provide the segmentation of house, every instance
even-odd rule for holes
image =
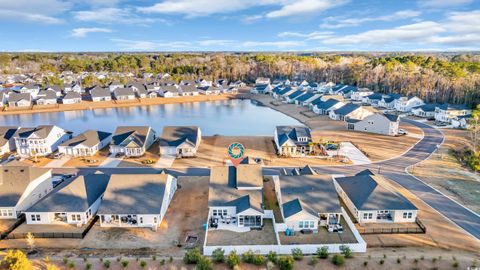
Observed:
[[[455,119],[459,117],[463,117],[471,114],[472,112],[473,111],[464,105],[463,105],[442,104],[442,105],[437,106],[435,110],[435,116],[434,114],[435,121],[443,123],[452,124],[452,120]]]
[[[208,95],[218,95],[222,93],[222,89],[218,87],[214,86],[201,86],[203,87],[198,87],[198,89],[201,94]]]
[[[69,93],[68,91],[62,99],[62,103],[65,104],[72,104],[81,103],[82,99],[81,94],[77,92],[71,91]]]
[[[271,92],[273,88],[270,84],[256,84],[251,90],[250,92],[256,94],[267,94]]]
[[[62,90],[59,85],[50,85],[44,88],[45,91],[51,91],[55,92],[56,96],[59,97],[62,95]]]
[[[295,103],[295,100],[301,96],[305,94],[306,94],[306,92],[301,90],[296,90],[296,91],[287,96],[286,95],[285,102],[290,104]]]
[[[164,85],[166,86],[162,86],[159,93],[161,94],[159,95],[166,98],[173,97],[177,97],[179,96],[179,92],[176,86],[172,85]]]
[[[91,156],[95,154],[100,150],[107,146],[111,139],[112,134],[107,132],[98,131],[92,130],[87,130],[81,134],[63,143],[58,146],[58,151],[65,154],[65,155],[77,157],[82,156]]]
[[[114,81],[110,82],[110,83],[108,87],[110,92],[112,92],[117,88],[124,88],[124,85],[117,81]]]
[[[358,88],[354,86],[346,86],[337,91],[336,92],[335,94],[339,95],[346,99],[347,99],[351,98],[352,94],[358,91]]]
[[[337,95],[341,90],[349,86],[347,85],[342,84],[338,84],[336,85],[331,87],[329,93],[329,94],[333,95]]]
[[[245,87],[246,85],[245,83],[239,80],[238,80],[234,82],[231,82],[229,85],[229,87],[233,87],[238,89],[241,88]]]
[[[358,88],[357,91],[352,92],[350,96],[350,99],[354,101],[362,101],[364,97],[368,96],[374,93],[373,91],[367,88]]]
[[[296,98],[294,102],[295,102],[296,105],[307,106],[314,100],[318,98],[320,95],[314,93],[309,91],[306,92],[306,93]]]
[[[312,109],[315,113],[323,115],[328,114],[329,114],[330,111],[335,110],[345,105],[346,104],[336,99],[331,98],[325,101],[319,101],[314,104]]]
[[[179,92],[181,96],[194,96],[199,95],[199,92],[195,85],[190,84],[186,84],[184,85],[180,85],[179,88]]]
[[[439,104],[433,103],[429,103],[421,105],[412,108],[411,111],[413,115],[418,117],[430,119],[434,119],[435,117],[435,110],[438,105],[439,107]]]
[[[32,105],[32,97],[30,93],[20,93],[12,92],[9,94],[8,101],[8,106],[11,107],[28,107]]]
[[[231,86],[227,87],[229,88],[224,88],[222,89],[222,93],[229,94],[234,94],[238,93],[238,88]]]
[[[170,155],[175,156],[179,158],[186,157],[192,157],[196,156],[197,150],[200,144],[201,140],[201,131],[199,127],[195,126],[164,126],[162,134],[159,139],[159,145],[160,155]]]
[[[198,86],[201,87],[208,87],[213,85],[213,81],[204,79],[205,78],[200,78],[197,83]]]
[[[40,86],[39,85],[29,84],[30,85],[25,85],[20,87],[18,90],[19,93],[24,94],[30,94],[34,100],[35,98],[36,100],[37,94],[38,94],[40,90]]]
[[[425,104],[422,99],[419,98],[415,96],[411,96],[407,97],[401,97],[395,100],[394,109],[400,112],[409,112],[415,107]]]
[[[135,93],[133,89],[132,88],[128,88],[118,87],[113,90],[113,95],[116,100],[134,100],[135,98]]]
[[[304,126],[277,126],[274,133],[274,139],[276,146],[277,150],[277,154],[283,156],[302,156],[310,154],[313,150],[311,133],[309,128]]]
[[[270,85],[271,83],[271,82],[270,78],[262,77],[258,77],[255,82],[256,85]]]
[[[465,129],[469,127],[469,119],[473,116],[469,114],[470,115],[466,115],[458,116],[453,118],[451,123],[453,128],[461,128]]]
[[[36,103],[38,105],[50,105],[57,104],[57,96],[55,91],[51,90],[47,90],[43,91],[40,91],[37,96]]]
[[[140,156],[144,155],[145,151],[157,140],[157,136],[155,131],[151,127],[147,126],[121,126],[117,127],[112,137],[110,145],[110,153],[115,155],[120,154],[127,156]]]
[[[20,156],[25,158],[37,156],[46,156],[56,151],[57,151],[59,145],[72,138],[72,133],[54,125],[41,125],[37,127],[27,128],[21,127],[14,136],[17,152]]]
[[[329,118],[333,120],[338,120],[345,121],[349,119],[356,119],[361,120],[368,116],[373,114],[374,113],[370,111],[365,109],[361,106],[351,103],[349,103],[337,109],[329,111]]]
[[[226,229],[236,231],[248,231],[252,228],[258,228],[262,227],[264,214],[263,203],[263,177],[261,165],[240,164],[236,167],[232,166],[228,166],[212,167],[210,171],[210,177],[208,197],[209,216],[208,223],[210,229]]]
[[[362,103],[368,105],[372,105],[370,106],[376,107],[380,106],[380,102],[384,96],[385,95],[383,95],[379,93],[372,93],[372,94],[365,96],[362,99]]]
[[[169,174],[162,173],[160,174],[112,174],[98,212],[101,227],[148,227],[156,230],[160,225],[164,217],[177,189],[177,179]]]
[[[380,107],[388,109],[395,109],[396,100],[402,97],[398,94],[388,94],[386,95],[382,95],[382,97],[378,102],[378,107]]]
[[[146,89],[147,90],[144,84],[143,84],[139,82],[128,82],[126,86],[128,86],[125,88],[132,88],[135,93],[139,93],[138,92],[143,90],[144,93]]]
[[[112,98],[111,93],[108,88],[94,87],[90,92],[91,97],[93,102],[106,101],[111,101]]]
[[[370,173],[372,172],[367,170],[350,177],[335,177],[334,181],[337,192],[353,216],[360,224],[367,223],[374,223],[389,222],[394,223],[415,222],[417,215],[417,208],[406,198],[391,187],[387,186],[384,179],[381,175]]]
[[[296,90],[288,86],[282,89],[281,89],[275,93],[273,93],[273,97],[277,99],[282,99],[286,97],[296,91]]]
[[[14,137],[15,134],[19,128],[20,127],[12,126],[0,126],[0,156],[11,152],[15,150],[16,148]]]
[[[287,176],[280,175],[279,178],[274,178],[275,191],[284,223],[285,225],[281,231],[289,230],[297,232],[308,232],[318,233],[320,227],[324,227],[332,233],[334,227],[341,226],[341,218],[347,219],[350,217],[342,215],[342,208],[331,177],[327,175],[322,175],[311,174],[307,175]]]
[[[83,91],[83,90],[80,84],[76,83],[72,83],[74,84],[68,84],[64,85],[64,92],[70,92],[70,91],[78,93],[82,93]]]
[[[0,166],[0,219],[15,219],[19,217],[19,215],[39,201],[50,192],[52,191],[53,187],[51,176],[51,170],[43,168],[28,166],[18,161],[13,161],[4,165]]]
[[[26,221],[27,224],[55,224],[59,225],[66,224],[81,226],[87,224],[96,214],[109,181],[110,175],[99,173],[94,174],[80,175],[62,187],[46,196],[40,201],[25,211]]]
[[[392,136],[398,135],[400,118],[396,115],[379,113],[375,113],[360,120],[356,119],[347,119],[347,128],[350,130],[380,134]]]

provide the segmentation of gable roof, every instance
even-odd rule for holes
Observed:
[[[31,94],[27,93],[20,93],[12,92],[9,94],[8,101],[9,102],[17,102],[23,100],[31,101],[32,99]]]
[[[142,147],[145,145],[148,133],[152,129],[148,126],[120,126],[116,128],[112,138],[111,144],[119,146],[124,146],[124,147],[128,145],[132,142],[136,144],[137,146]]]
[[[129,88],[117,87],[119,88],[115,88],[114,92],[113,90],[115,96],[134,96],[135,94],[133,88]]]
[[[306,92],[299,90],[297,90],[289,95],[288,96],[289,99],[294,99],[304,94]]]
[[[34,167],[32,167],[18,161],[13,161],[4,165],[0,166],[0,207],[14,207],[22,196],[30,183],[46,173],[50,173],[52,171],[49,169]]]
[[[98,144],[102,141],[107,138],[111,135],[111,133],[99,131],[92,130],[88,130],[84,132],[61,144],[59,145],[61,146],[70,147],[74,147],[81,144],[85,146],[86,147],[92,147]]]
[[[298,97],[296,100],[302,102],[306,101],[311,98],[315,96],[316,94],[312,92],[306,92],[306,93]]]
[[[53,125],[40,125],[37,127],[23,127],[19,129],[18,130],[15,136],[17,137],[17,136],[21,138],[28,138],[32,135],[33,135],[38,138],[43,139],[47,138],[50,133],[55,126]]]
[[[109,89],[100,87],[96,87],[91,90],[90,89],[90,93],[92,98],[99,97],[111,97],[111,91],[110,93]]]
[[[307,144],[312,141],[312,140],[309,128],[304,126],[277,126],[276,128],[277,134],[277,138],[279,145],[282,145],[289,140],[291,140],[296,144]],[[307,141],[303,142],[304,141],[300,142],[298,140],[299,137],[307,137]]]
[[[193,85],[189,84],[190,85],[181,85],[180,88],[182,92],[198,92],[198,90],[194,84]]]
[[[110,178],[110,175],[99,173],[97,174],[90,174],[78,176],[72,181],[60,189],[47,196],[28,210],[27,212],[86,212],[100,196],[104,193]]]
[[[80,98],[81,100],[81,95],[77,92],[70,91],[63,97],[64,101],[66,99],[78,99]]]
[[[317,108],[321,109],[326,110],[332,107],[338,103],[341,102],[335,99],[331,98],[323,102],[319,102],[316,104]]]
[[[14,136],[17,131],[19,127],[15,126],[0,126],[0,146],[2,146],[9,142],[10,139]]]
[[[387,118],[389,121],[393,122],[397,122],[399,120],[399,116],[397,115],[389,114],[386,113],[382,115]]]
[[[399,193],[393,190],[385,188],[376,181],[382,180],[380,175],[366,173],[362,172],[354,176],[338,178],[336,178],[337,183],[338,183],[358,210],[368,211],[383,210],[418,210],[412,203]]]
[[[437,106],[438,108],[439,104],[435,103],[426,103],[428,104],[418,105],[420,106],[416,106],[412,109],[421,109],[422,111],[429,112],[434,112]]]
[[[112,174],[104,195],[104,197],[98,211],[98,214],[159,214],[161,210],[167,182],[169,175],[164,173],[160,174]]]
[[[340,115],[346,116],[347,115],[360,108],[361,107],[357,105],[352,103],[348,103],[343,106],[335,110],[334,111],[335,114]]]
[[[159,142],[160,146],[172,146],[176,147],[184,143],[188,143],[193,147],[197,146],[196,145],[200,129],[198,126],[164,126],[162,134],[160,137]]]

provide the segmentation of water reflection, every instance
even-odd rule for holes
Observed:
[[[300,125],[298,121],[267,107],[255,105],[248,100],[228,100],[226,101],[218,101],[191,103],[157,105],[151,106],[111,108],[88,110],[30,114],[0,116],[0,125],[33,126],[43,124],[56,124],[77,134],[88,129],[94,129],[112,132],[117,125],[150,125],[160,133],[164,125],[197,125],[201,127],[204,135],[237,135],[241,136],[252,135],[272,135],[275,125]]]

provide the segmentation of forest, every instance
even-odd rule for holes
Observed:
[[[320,82],[328,81],[365,87],[384,93],[398,93],[406,95],[417,95],[429,102],[437,102],[464,103],[472,106],[479,103],[480,95],[480,54],[422,53],[319,53],[305,54],[285,53],[1,53],[0,58],[0,72],[4,74],[31,73],[48,73],[58,74],[64,71],[81,72],[131,72],[139,76],[143,73],[169,73],[176,80],[201,77],[210,79],[222,78],[252,82],[258,75],[277,79],[297,79]],[[83,82],[85,86],[104,83],[88,75]]]

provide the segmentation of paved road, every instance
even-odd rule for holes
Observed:
[[[382,174],[406,188],[419,198],[470,234],[480,240],[480,216],[474,213],[431,187],[415,177],[411,176],[406,172],[406,168],[426,159],[434,152],[438,149],[439,145],[443,143],[443,134],[438,130],[426,124],[407,119],[402,119],[402,121],[412,124],[422,129],[424,133],[424,138],[408,151],[400,156],[389,160],[363,165],[325,166],[315,168],[318,172],[328,174],[353,174],[365,169],[370,169],[375,172],[379,171]],[[99,170],[109,173],[138,173],[159,172],[155,169],[145,168],[82,168],[77,171],[81,174],[90,173]],[[209,168],[189,168],[187,169],[168,169],[168,172],[174,175],[197,175],[202,176],[209,175]],[[278,174],[281,168],[264,168],[264,174]],[[73,169],[58,169],[54,172],[71,172]]]

